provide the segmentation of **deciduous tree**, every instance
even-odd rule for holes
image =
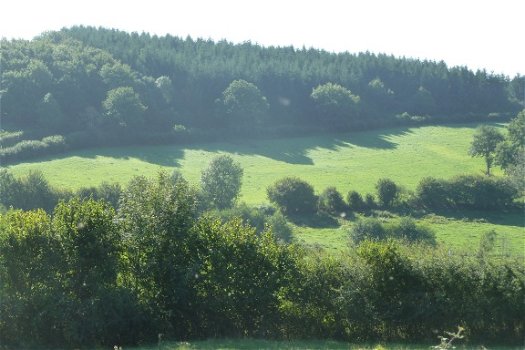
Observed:
[[[376,188],[380,204],[385,207],[390,207],[397,196],[399,190],[396,184],[390,179],[384,178],[377,181]]]
[[[225,118],[228,125],[233,126],[255,125],[261,123],[269,108],[269,105],[266,98],[255,84],[242,80],[233,80],[230,84],[223,92],[221,98],[217,101],[220,113]]]
[[[318,86],[314,88],[310,96],[314,102],[321,119],[332,122],[337,122],[338,126],[342,122],[347,122],[356,116],[357,106],[360,100],[359,96],[354,95],[351,91],[340,85],[329,82]]]
[[[469,153],[473,157],[482,157],[485,159],[486,167],[486,175],[490,175],[490,169],[492,166],[494,160],[494,156],[498,143],[504,140],[504,137],[498,129],[492,126],[484,125],[478,127],[474,134]]]
[[[103,106],[107,116],[114,121],[123,126],[137,127],[143,124],[144,118],[144,113],[147,108],[142,102],[138,94],[134,91],[132,87],[119,87],[108,91],[106,99],[103,102]]]
[[[201,185],[204,197],[210,206],[219,209],[223,209],[232,207],[240,194],[242,182],[243,170],[239,163],[235,162],[229,155],[223,155],[212,159],[209,165],[201,174]]]

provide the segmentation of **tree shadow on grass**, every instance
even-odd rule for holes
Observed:
[[[190,145],[187,149],[199,150],[209,152],[224,152],[242,155],[255,156],[261,156],[290,164],[313,165],[313,159],[309,156],[309,152],[315,150],[328,150],[336,152],[344,148],[351,148],[358,147],[376,149],[394,149],[399,145],[389,139],[395,136],[399,136],[408,135],[412,133],[409,128],[397,128],[394,129],[332,134],[326,134],[319,136],[291,137],[287,138],[250,140],[244,139],[227,142],[214,143],[195,145]]]
[[[336,228],[340,226],[338,220],[331,216],[327,214],[321,213],[317,213],[309,215],[298,215],[296,214],[287,216],[288,220],[297,226],[300,226],[314,228]]]
[[[451,219],[458,220],[463,220],[473,222],[487,223],[505,226],[525,227],[525,217],[523,208],[517,208],[514,210],[493,212],[489,211],[467,210],[436,210],[434,214]]]
[[[394,149],[399,145],[390,139],[393,137],[407,135],[413,132],[408,128],[392,128],[388,129],[345,133],[326,134],[315,136],[294,137],[270,139],[240,139],[209,143],[200,143],[184,145],[179,144],[111,147],[104,147],[79,150],[31,160],[23,162],[31,163],[68,158],[74,156],[93,159],[99,156],[125,160],[134,158],[156,165],[171,167],[176,167],[180,165],[180,160],[184,158],[185,150],[203,151],[213,153],[228,153],[249,156],[260,156],[290,164],[313,165],[313,159],[309,156],[309,152],[315,150],[328,150],[336,152],[344,148],[360,147],[381,150]]]
[[[177,167],[180,165],[179,161],[184,158],[184,147],[176,145],[163,145],[159,146],[127,146],[109,147],[93,148],[71,151],[55,155],[42,157],[37,159],[32,159],[8,165],[12,166],[21,163],[37,163],[63,159],[71,157],[76,157],[90,159],[95,159],[98,157],[106,157],[121,160],[137,159],[152,164],[169,167]]]

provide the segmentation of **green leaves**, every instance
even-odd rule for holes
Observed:
[[[317,197],[315,196],[313,187],[307,182],[295,177],[286,177],[277,181],[271,186],[267,188],[267,195],[269,200],[277,205],[283,214],[291,215],[296,214],[308,214],[315,213],[317,209]]]
[[[201,173],[201,186],[204,198],[211,207],[219,209],[231,208],[239,197],[242,183],[243,170],[239,163],[235,162],[230,156],[226,155],[214,157],[206,169]]]
[[[315,87],[310,96],[315,104],[321,120],[332,121],[347,121],[356,117],[357,111],[357,106],[360,100],[359,96],[355,95],[349,90],[340,85],[331,82]]]
[[[91,199],[84,201],[74,199],[68,202],[61,202],[55,209],[52,222],[54,233],[59,237],[64,256],[64,273],[69,277],[65,284],[80,299],[88,297],[98,292],[97,288],[105,288],[115,286],[121,250],[120,237],[114,218],[115,213],[111,206],[103,202],[98,202]]]
[[[144,113],[147,108],[142,102],[138,94],[134,91],[132,87],[126,86],[128,87],[119,87],[108,91],[106,99],[103,101],[103,105],[106,115],[114,121],[121,125],[121,126],[138,127],[144,122]]]
[[[390,207],[393,203],[397,196],[398,196],[399,190],[396,184],[392,180],[385,178],[379,179],[375,187],[376,187],[377,192],[380,204],[384,207]]]
[[[494,154],[496,150],[497,145],[504,140],[504,136],[500,133],[498,129],[492,126],[482,125],[476,131],[473,138],[469,152],[472,157],[481,157],[485,158],[486,166],[486,175],[490,175],[490,169],[492,165],[493,161]]]
[[[269,108],[267,100],[255,84],[242,80],[233,80],[230,84],[222,93],[222,97],[219,101],[221,111],[226,118],[228,125],[235,128],[241,126],[249,125],[254,126],[262,122]]]

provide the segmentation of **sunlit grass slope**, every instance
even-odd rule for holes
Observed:
[[[469,157],[468,150],[476,124],[447,126],[430,126],[414,128],[400,128],[312,137],[220,143],[199,144],[188,146],[154,146],[89,149],[15,165],[9,168],[18,176],[32,170],[41,170],[53,185],[73,189],[83,186],[96,185],[104,181],[126,183],[135,175],[153,176],[161,169],[169,171],[178,168],[191,182],[198,183],[201,171],[213,157],[219,154],[229,154],[242,164],[244,171],[242,199],[248,203],[258,203],[266,201],[266,187],[283,176],[298,176],[310,182],[318,193],[328,186],[336,186],[344,195],[352,188],[363,193],[374,192],[374,185],[379,178],[388,177],[408,189],[415,189],[421,177],[430,176],[447,178],[464,173],[482,173],[484,167],[482,159]]]
[[[104,181],[126,183],[135,175],[155,176],[158,171],[178,169],[193,183],[198,183],[201,171],[213,157],[219,154],[229,154],[242,164],[244,171],[242,200],[254,205],[266,201],[266,187],[283,176],[297,176],[309,181],[319,193],[327,186],[335,186],[345,195],[350,190],[357,190],[362,193],[375,192],[374,185],[380,177],[388,177],[410,190],[415,189],[420,179],[426,176],[447,178],[460,174],[483,173],[484,160],[468,156],[468,150],[476,124],[448,126],[430,126],[415,128],[397,128],[383,130],[312,137],[249,141],[233,143],[214,143],[185,146],[155,146],[89,149],[9,167],[15,174],[20,175],[32,170],[41,170],[53,185],[73,189],[83,186],[96,185]],[[477,220],[489,214],[482,214],[464,221],[461,213],[448,213],[446,217],[428,218],[422,220],[435,230],[438,241],[454,250],[477,249],[481,235],[492,228],[499,233],[499,239],[496,243],[498,250],[525,256],[525,238],[523,216],[518,215],[495,218],[493,214],[489,220]],[[312,245],[316,244],[333,252],[347,250],[347,237],[348,227],[322,228],[296,227],[294,232],[299,241]]]
[[[497,256],[510,256],[525,259],[525,239],[524,216],[519,213],[498,215],[484,213],[486,218],[480,218],[478,214],[470,217],[454,217],[454,215],[447,215],[448,217],[437,215],[429,215],[416,220],[421,224],[428,226],[435,232],[438,245],[451,252],[459,254],[466,252],[471,253],[477,251],[483,234],[493,229],[497,234],[493,251],[489,254]],[[343,253],[349,250],[349,234],[353,222],[348,222],[338,227],[322,228],[304,227],[298,226],[294,227],[294,237],[300,242],[312,247],[319,247],[330,253]],[[382,220],[388,222],[397,221],[398,217]]]

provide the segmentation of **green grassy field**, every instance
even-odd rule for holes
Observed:
[[[17,176],[37,169],[41,170],[53,185],[73,189],[82,186],[96,185],[104,181],[126,183],[135,175],[154,176],[161,168],[170,171],[177,168],[192,182],[198,183],[201,172],[212,158],[219,154],[228,154],[240,162],[244,170],[242,200],[252,204],[266,201],[265,188],[279,178],[292,175],[301,177],[311,183],[318,192],[329,186],[336,186],[344,195],[352,188],[364,193],[374,191],[374,186],[379,178],[388,177],[408,189],[414,189],[421,178],[429,175],[446,178],[465,173],[482,173],[484,166],[482,159],[470,157],[467,153],[475,125],[431,126],[415,128],[399,128],[374,131],[312,137],[192,145],[187,147],[179,146],[156,146],[89,149],[15,165],[9,167]]]
[[[158,171],[179,169],[188,180],[197,184],[202,170],[215,155],[228,154],[243,165],[244,173],[241,200],[251,204],[266,202],[266,188],[276,180],[285,176],[298,176],[310,182],[318,192],[329,186],[336,186],[344,195],[353,188],[363,194],[375,192],[374,186],[379,178],[389,177],[408,190],[414,190],[422,177],[429,176],[448,178],[460,174],[483,173],[485,163],[479,158],[470,158],[468,150],[476,124],[448,126],[431,126],[412,128],[401,128],[311,137],[248,141],[233,143],[215,143],[184,146],[155,146],[89,149],[15,165],[8,167],[16,175],[21,175],[31,170],[41,170],[52,185],[73,189],[83,186],[96,185],[104,181],[126,183],[135,175],[155,176]],[[438,242],[445,244],[454,250],[476,247],[482,234],[492,228],[499,233],[499,251],[525,256],[525,236],[523,215],[505,215],[486,217],[473,217],[465,219],[457,213],[447,213],[445,218],[426,218],[422,220],[432,226],[436,233]],[[306,226],[294,228],[295,235],[299,240],[311,245],[317,244],[331,251],[346,250],[348,227],[314,228]],[[494,169],[494,174],[502,174],[498,169]]]
[[[488,215],[487,218],[480,219],[476,217],[455,218],[436,215],[429,215],[417,220],[421,224],[429,225],[435,233],[438,245],[454,253],[471,252],[477,250],[482,236],[486,231],[495,230],[497,234],[494,250],[490,253],[497,256],[502,255],[520,258],[525,258],[525,239],[524,216],[518,213],[502,215]],[[349,232],[353,223],[344,223],[339,227],[319,228],[304,226],[294,226],[294,236],[298,241],[309,246],[322,248],[331,253],[345,253],[349,248]],[[399,220],[396,218],[384,220],[385,222]]]

